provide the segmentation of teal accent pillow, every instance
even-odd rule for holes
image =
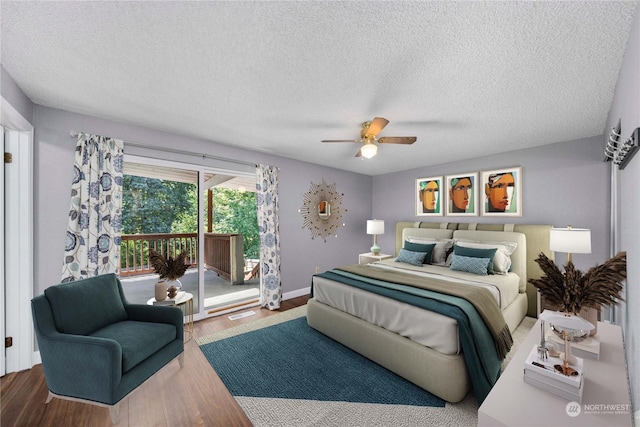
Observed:
[[[452,258],[452,262],[450,268],[451,270],[467,272],[478,275],[488,275],[488,265],[491,259],[489,258],[467,257],[468,256],[457,255],[454,253]]]
[[[497,249],[496,248],[488,249],[484,249],[464,247],[458,245],[454,245],[454,254],[461,256],[479,258],[488,258],[489,262],[487,268],[487,274],[494,274],[493,267],[493,258]]]
[[[427,244],[413,243],[405,240],[403,247],[404,249],[415,252],[422,252],[426,254],[423,261],[423,264],[431,264],[432,260],[432,255],[436,244]]]
[[[421,266],[422,265],[426,255],[426,252],[417,252],[408,250],[403,248],[404,249],[400,249],[399,253],[395,260],[397,262],[402,262],[417,266]]]

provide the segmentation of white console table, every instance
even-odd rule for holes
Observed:
[[[532,347],[540,341],[540,320],[538,320],[513,357],[510,363],[478,410],[478,427],[502,426],[632,426],[632,409],[630,403],[629,388],[621,327],[598,322],[598,336],[601,344],[599,361],[584,358],[585,376],[584,391],[578,414],[575,407],[568,411],[567,406],[570,401],[528,384],[523,381],[524,363]]]

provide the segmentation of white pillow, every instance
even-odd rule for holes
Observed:
[[[505,274],[509,272],[512,262],[510,257],[516,248],[518,243],[512,242],[481,242],[462,239],[456,239],[455,244],[464,247],[482,249],[491,249],[496,248],[496,250],[493,261],[493,269],[495,274]]]
[[[414,237],[410,236],[406,238],[410,243],[428,244],[437,243],[432,253],[432,265],[445,265],[446,258],[448,253],[453,247],[454,242],[453,239],[439,239],[423,237]]]

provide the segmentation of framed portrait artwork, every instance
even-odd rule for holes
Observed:
[[[416,179],[416,187],[415,191],[416,195],[416,216],[443,216],[442,199],[442,192],[443,176],[436,176],[438,177],[420,178]]]
[[[481,172],[481,183],[482,187],[481,194],[482,216],[522,216],[522,167],[508,168]]]
[[[455,216],[478,216],[477,190],[478,172],[453,175],[447,175],[445,187],[446,201],[446,215]]]

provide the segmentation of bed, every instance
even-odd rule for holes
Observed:
[[[430,255],[433,264],[398,262],[394,259],[383,260],[369,265],[348,265],[313,276],[312,295],[307,306],[307,320],[310,326],[441,398],[449,402],[459,402],[473,388],[478,402],[482,401],[499,375],[499,364],[512,343],[510,334],[526,315],[538,316],[537,292],[526,280],[542,275],[534,260],[540,252],[553,256],[548,247],[549,225],[423,223],[399,222],[396,227],[396,256],[403,259],[418,244],[436,244]],[[495,251],[506,253],[510,265],[506,268],[504,259],[490,257],[496,264],[496,274],[478,275],[459,268],[451,269],[452,262],[460,268],[460,260],[471,261],[475,269],[479,260],[470,260],[460,247],[473,247],[472,251],[499,243],[508,248]],[[453,242],[457,245],[455,257],[449,254]]]

